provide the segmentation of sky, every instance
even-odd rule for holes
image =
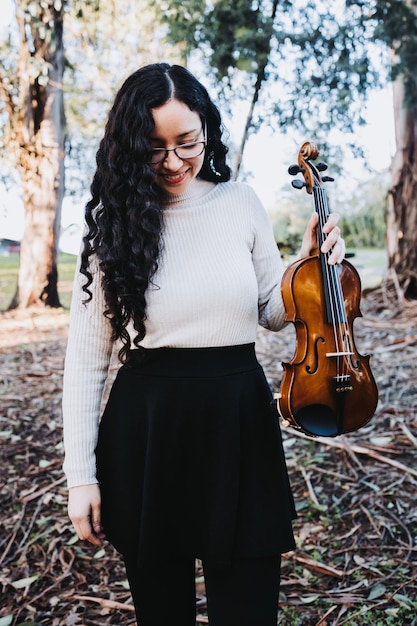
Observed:
[[[268,211],[272,208],[281,190],[291,183],[287,171],[288,165],[296,161],[299,147],[291,133],[285,136],[264,127],[260,132],[251,137],[245,150],[244,161],[244,170],[250,173],[247,180],[254,188]],[[357,129],[356,136],[358,143],[364,147],[368,165],[377,173],[388,169],[395,150],[392,94],[390,88],[371,93],[365,115],[367,121],[366,125]],[[20,239],[23,233],[23,208],[18,189],[8,192],[0,186],[0,238]],[[74,254],[78,251],[84,206],[86,197],[76,199],[66,198],[63,207],[61,248]],[[343,164],[349,181],[363,180],[364,176],[370,176],[363,172],[363,165],[352,159]],[[239,142],[247,112],[243,109],[228,126],[233,141]],[[13,14],[11,0],[2,0],[2,10],[0,14],[0,30],[6,28]],[[334,142],[341,141],[340,137],[335,131]],[[303,140],[314,141],[314,138],[307,137]],[[325,154],[319,156],[325,160]]]
[[[259,134],[251,138],[244,160],[245,169],[253,171],[253,175],[250,181],[268,210],[273,205],[280,190],[290,178],[287,172],[288,165],[297,161],[298,151],[303,141],[314,141],[314,137],[305,137],[301,143],[297,143],[290,131],[286,136],[264,128]],[[364,148],[367,163],[370,168],[377,173],[388,169],[395,151],[395,141],[392,92],[390,88],[374,91],[370,95],[364,116],[367,124],[355,130],[355,141]],[[344,167],[349,181],[359,180],[370,175],[363,169],[363,162],[347,157]],[[334,131],[333,136],[329,137],[329,143],[343,143],[346,139],[340,131]],[[321,153],[319,159],[327,160],[325,154]]]

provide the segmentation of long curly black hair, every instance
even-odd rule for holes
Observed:
[[[184,67],[161,62],[142,67],[127,78],[115,98],[96,157],[97,166],[91,187],[91,198],[86,207],[85,216],[88,229],[83,239],[80,272],[87,278],[82,290],[87,294],[86,303],[93,297],[90,288],[95,275],[90,271],[90,259],[94,254],[102,273],[102,284],[106,305],[105,315],[110,321],[113,341],[122,340],[118,358],[123,362],[132,346],[127,327],[131,320],[136,333],[133,342],[137,348],[145,335],[146,305],[146,290],[158,267],[163,221],[163,191],[157,186],[155,173],[150,164],[150,137],[154,124],[151,110],[174,98],[185,103],[192,110],[198,113],[207,134],[207,143],[203,165],[198,177],[215,183],[229,181],[231,173],[226,161],[227,148],[222,141],[222,124],[219,112],[202,84]]]

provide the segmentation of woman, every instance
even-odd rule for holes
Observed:
[[[69,486],[69,515],[80,538],[99,546],[106,536],[123,556],[140,626],[174,624],[195,626],[195,557],[203,560],[210,626],[269,626],[276,625],[281,554],[295,547],[291,526],[294,508],[286,470],[276,409],[271,405],[271,393],[253,349],[258,322],[272,330],[279,330],[285,321],[280,286],[283,267],[266,213],[249,186],[231,182],[219,113],[204,87],[184,68],[162,63],[142,67],[125,81],[115,99],[98,152],[91,199],[86,208],[87,229],[74,287],[64,381],[64,415],[65,469]],[[112,349],[117,341],[121,365],[99,426],[100,405]],[[326,225],[327,238],[322,251],[332,250],[329,263],[341,262],[345,248],[333,214]],[[311,216],[299,255],[306,256],[316,250],[316,217]]]

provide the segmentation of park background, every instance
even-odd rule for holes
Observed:
[[[417,177],[415,101],[416,70],[416,1],[335,2],[330,9],[325,2],[188,2],[104,1],[20,0],[2,3],[1,78],[3,108],[0,112],[3,148],[1,155],[0,239],[10,240],[0,257],[0,420],[2,519],[0,535],[0,626],[135,624],[131,602],[119,557],[108,547],[98,551],[77,541],[65,514],[66,490],[62,472],[61,389],[75,253],[79,246],[84,207],[94,166],[94,157],[113,95],[124,78],[141,63],[157,60],[185,63],[209,88],[220,104],[230,136],[230,157],[237,179],[251,183],[264,203],[288,264],[313,207],[307,194],[292,189],[287,171],[304,140],[315,140],[335,182],[326,184],[331,206],[340,213],[349,251],[363,281],[362,317],[354,323],[359,351],[369,354],[381,397],[372,422],[356,433],[333,440],[307,438],[290,429],[284,430],[284,443],[299,516],[295,524],[298,550],[284,557],[279,623],[291,626],[416,624],[417,561],[415,495],[417,473],[416,312],[416,203],[392,202],[403,176],[412,199]],[[66,57],[59,92],[65,112],[62,159],[65,169],[65,185],[51,210],[41,239],[54,232],[54,243],[36,256],[32,229],[38,227],[44,216],[31,200],[27,185],[34,182],[22,165],[37,141],[25,89],[35,89],[40,99],[49,97],[55,61],[45,57],[45,43],[54,43],[54,29],[62,16]],[[295,345],[292,327],[276,335],[259,330],[257,351],[273,389],[278,391],[283,362],[290,360]],[[45,258],[57,269],[56,285],[58,298],[53,305],[40,298],[47,276]],[[207,623],[201,572],[197,569],[199,623]],[[161,603],[167,581],[161,561]],[[22,275],[22,265],[37,270]],[[118,365],[113,362],[110,379]]]

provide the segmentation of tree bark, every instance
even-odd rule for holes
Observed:
[[[387,236],[388,264],[390,270],[395,273],[405,299],[417,299],[417,108],[410,108],[405,105],[405,95],[404,84],[400,76],[393,84],[395,124],[396,142],[396,152],[392,164],[392,183],[388,199]]]
[[[249,132],[253,124],[253,118],[255,106],[259,98],[261,88],[262,84],[265,79],[265,71],[266,61],[265,65],[258,71],[253,94],[243,133],[237,155],[233,172],[233,180],[237,181],[242,163],[244,150],[249,136]]]
[[[24,234],[21,244],[20,266],[17,291],[9,308],[24,308],[40,302],[53,307],[60,306],[57,283],[57,258],[62,201],[64,193],[64,155],[65,121],[63,98],[64,49],[63,44],[63,4],[49,0],[48,4],[28,1],[19,4],[17,17],[20,33],[20,44],[18,68],[18,84],[19,102],[14,105],[10,120],[11,134],[10,146],[14,151],[22,183],[25,220]],[[28,21],[29,13],[24,11],[30,5],[32,10]],[[36,15],[32,8],[36,5]]]
[[[254,110],[259,98],[262,85],[266,77],[266,68],[269,61],[269,57],[271,46],[271,40],[273,33],[273,27],[278,5],[278,0],[273,0],[270,21],[270,29],[264,34],[268,39],[268,51],[265,55],[259,66],[256,79],[251,103],[246,120],[245,126],[236,159],[233,174],[233,180],[237,180],[239,175],[240,170],[242,163],[244,150],[248,139],[250,130],[253,124],[253,120]]]

